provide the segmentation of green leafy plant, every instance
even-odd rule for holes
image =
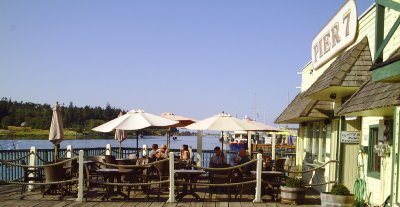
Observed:
[[[336,195],[342,195],[346,196],[351,195],[349,189],[345,186],[340,184],[337,184],[333,185],[333,186],[331,190],[331,194]]]
[[[286,182],[286,187],[301,188],[305,186],[303,185],[305,185],[303,180],[299,178],[288,178],[288,180]]]

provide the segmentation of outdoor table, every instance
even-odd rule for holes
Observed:
[[[197,177],[206,172],[203,170],[190,170],[182,169],[180,170],[175,170],[175,175],[176,173],[179,178],[183,178],[185,182],[197,183]],[[200,196],[196,193],[195,193],[194,189],[190,184],[190,188],[188,184],[184,184],[183,187],[183,191],[175,197],[178,201],[180,199],[187,195],[191,195],[195,197],[198,200],[200,200]]]
[[[103,176],[106,182],[110,182],[111,183],[115,181],[115,179],[117,183],[121,183],[121,175],[128,173],[129,169],[125,169],[123,170],[109,168],[105,168],[103,169],[99,169],[95,171]],[[124,194],[121,187],[117,187],[117,191],[115,193],[114,190],[114,186],[106,186],[106,192],[104,196],[103,195],[102,200],[107,199],[112,195],[116,193],[122,196],[126,199],[128,198],[128,195]]]
[[[268,189],[270,193],[266,193],[271,196],[271,200],[278,201],[279,189],[281,185],[281,181],[285,176],[284,172],[276,171],[261,171],[262,176],[263,180],[267,182],[267,185],[263,185]],[[250,172],[254,175],[256,175],[256,171],[252,171]]]

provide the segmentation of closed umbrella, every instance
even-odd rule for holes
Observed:
[[[125,131],[121,129],[116,129],[115,134],[115,141],[116,139],[119,143],[119,158],[122,158],[122,154],[121,143],[127,138],[127,134],[126,131]],[[122,116],[123,115],[121,111],[119,115],[120,116]]]
[[[171,126],[178,123],[177,121],[170,120],[153,114],[147,113],[140,109],[136,110],[132,110],[127,113],[101,125],[92,129],[92,130],[102,132],[109,132],[115,129],[128,130],[133,130],[137,131],[137,130],[146,128],[151,127],[164,127]],[[137,144],[136,148],[137,152],[137,156],[139,156],[138,135],[136,132],[137,138]]]
[[[168,128],[167,139],[167,146],[169,149],[170,145],[170,137],[171,127],[184,127],[191,124],[197,122],[193,119],[181,116],[176,115],[172,113],[164,113],[160,116],[171,120],[177,121],[178,123]]]
[[[49,141],[53,143],[54,144],[55,152],[54,158],[55,162],[57,160],[58,150],[58,145],[63,141],[64,137],[64,133],[62,117],[61,109],[57,101],[55,105],[53,108],[53,112],[51,124],[49,134]]]

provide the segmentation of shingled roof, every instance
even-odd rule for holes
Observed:
[[[348,93],[353,94],[362,84],[370,78],[370,68],[372,64],[372,60],[371,56],[367,37],[365,37],[357,44],[350,49],[339,56],[336,59],[311,86],[305,93],[305,96],[310,96],[310,98],[321,100],[321,97],[317,98],[313,97],[317,93],[332,87],[352,87],[353,91]],[[324,100],[329,100],[329,93],[322,98]],[[336,89],[339,92],[344,92],[343,88]]]
[[[371,110],[370,112],[363,114],[372,116],[381,116],[388,115],[383,113],[382,109],[390,106],[400,105],[400,83],[392,83],[374,82],[371,80],[369,80],[354,94],[344,103],[337,113],[338,115],[342,115],[352,113],[366,111]],[[390,116],[392,114],[392,110],[388,110]],[[357,115],[364,115],[360,113]],[[375,109],[375,112],[371,111]]]
[[[303,92],[297,95],[287,107],[280,115],[275,121],[275,123],[300,123],[305,121],[318,120],[329,118],[333,114],[333,110],[331,108],[331,102],[327,101],[319,101],[310,99],[305,97]]]

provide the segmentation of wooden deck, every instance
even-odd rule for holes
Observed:
[[[40,189],[30,192],[21,193],[21,186],[15,185],[4,185],[0,187],[0,206],[49,206],[62,207],[66,206],[70,207],[75,206],[94,206],[117,207],[123,206],[142,207],[224,207],[259,207],[272,206],[276,207],[289,205],[271,201],[271,197],[267,195],[262,196],[263,202],[261,203],[252,203],[254,195],[244,193],[241,199],[232,197],[230,201],[225,193],[215,194],[210,198],[206,188],[201,188],[197,189],[201,198],[201,201],[197,201],[191,196],[187,196],[177,203],[166,203],[168,196],[168,191],[161,192],[160,199],[157,199],[157,193],[155,192],[150,195],[150,198],[146,198],[146,195],[139,191],[135,192],[131,192],[129,201],[120,196],[113,196],[107,201],[102,201],[101,198],[104,194],[105,190],[102,188],[94,188],[89,191],[85,202],[75,202],[76,194],[67,195],[62,198],[58,195],[45,195],[43,199]],[[299,206],[309,207],[314,206],[320,206],[319,194],[312,191],[309,191],[306,196],[306,200],[305,204]]]

